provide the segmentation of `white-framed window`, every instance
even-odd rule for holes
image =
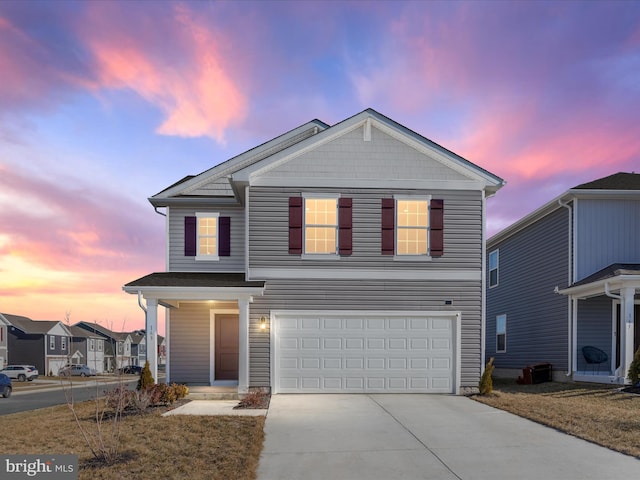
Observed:
[[[66,350],[67,346],[66,340],[68,339],[65,337],[61,337],[61,350]]]
[[[218,227],[219,213],[215,212],[196,212],[197,224],[197,244],[196,260],[219,260],[218,243],[218,235],[219,229]]]
[[[506,314],[496,316],[496,352],[506,352],[506,328],[507,318]]]
[[[489,253],[489,289],[498,285],[499,256],[499,250],[495,250]]]
[[[55,336],[51,335],[49,337],[49,344],[50,350],[54,350],[56,345]]]
[[[95,351],[95,339],[90,339],[89,343],[89,347],[90,351]]]
[[[97,347],[99,352],[102,352],[103,350],[103,340],[98,340],[97,343]]]
[[[304,214],[303,221],[304,249],[303,253],[306,255],[337,255],[338,241],[338,196],[321,196],[304,195]]]
[[[416,198],[404,198],[400,197],[396,199],[396,250],[395,254],[398,256],[425,256],[428,254],[429,222],[429,203],[430,199],[428,197]]]

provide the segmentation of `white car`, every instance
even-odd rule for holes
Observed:
[[[5,374],[12,379],[16,379],[20,381],[31,381],[38,378],[39,374],[38,370],[34,366],[30,365],[9,365],[2,370],[0,372]]]

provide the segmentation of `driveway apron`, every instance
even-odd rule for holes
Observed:
[[[484,405],[462,396],[406,394],[354,395],[326,395],[272,395],[265,427],[266,437],[258,471],[258,480],[293,479],[300,480],[373,480],[377,479],[488,480],[572,480],[637,478],[640,462],[636,459],[567,435],[516,416]]]

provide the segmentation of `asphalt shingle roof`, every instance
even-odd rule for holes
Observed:
[[[632,173],[618,172],[618,173],[576,186],[574,189],[603,190],[640,190],[640,174]]]
[[[193,272],[160,272],[150,274],[133,281],[126,284],[125,287],[228,287],[264,287],[265,281],[246,281],[244,273],[215,273]]]

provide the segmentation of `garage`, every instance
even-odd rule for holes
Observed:
[[[317,311],[278,311],[271,314],[273,393],[459,393],[460,313],[454,312]]]

